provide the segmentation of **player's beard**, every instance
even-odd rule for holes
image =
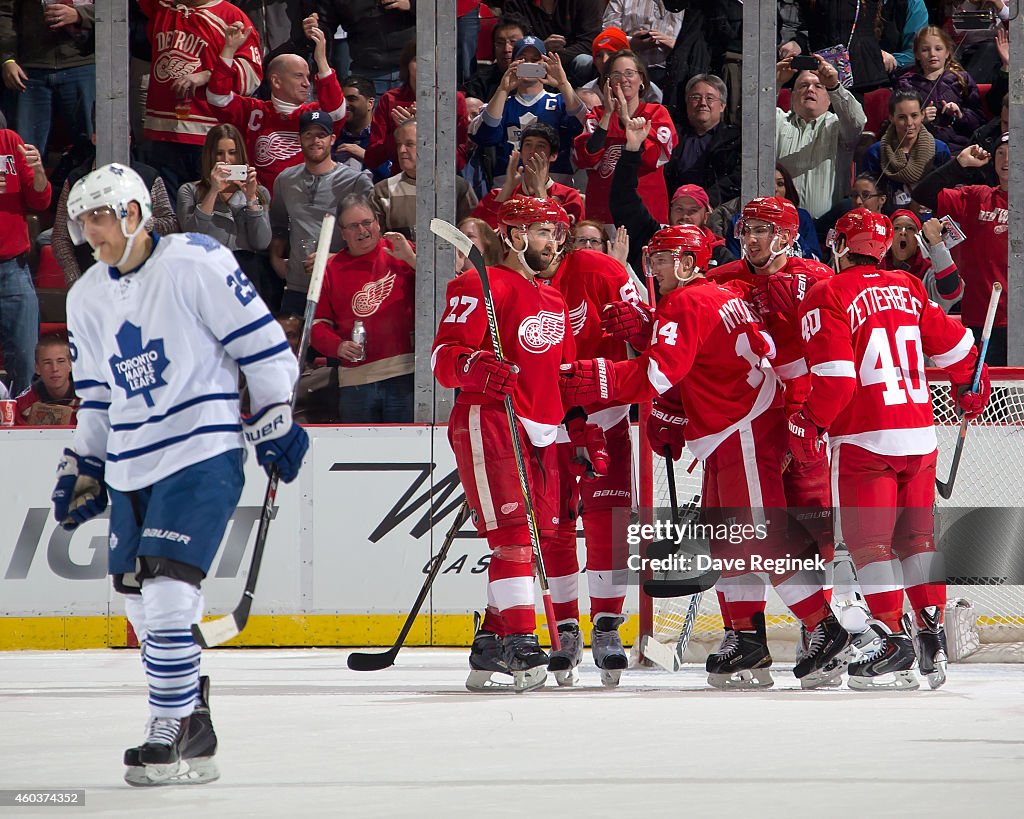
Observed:
[[[538,272],[544,272],[553,261],[553,254],[546,253],[542,251],[535,250],[531,248],[527,248],[524,254],[524,260],[531,270]]]

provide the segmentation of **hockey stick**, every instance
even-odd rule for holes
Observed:
[[[273,467],[268,481],[251,561],[241,599],[231,614],[193,625],[191,629],[194,640],[203,648],[208,648],[222,644],[236,637],[247,625],[275,502],[279,481],[278,469]],[[300,372],[309,347],[312,322],[319,297],[334,231],[336,217],[332,212],[324,215],[308,289],[303,329],[298,352],[298,359]],[[298,392],[298,379],[292,389],[290,404],[294,408]]]
[[[981,346],[976,364],[971,387],[971,392],[977,392],[980,386],[981,373],[987,353],[992,329],[998,304],[1002,291],[1001,283],[994,283],[982,331]],[[969,420],[965,417],[961,420],[958,437],[951,464],[949,476],[945,482],[936,479],[936,488],[939,494],[944,500],[951,497],[968,429]],[[956,396],[950,396],[954,401]]]
[[[393,646],[387,651],[380,653],[352,652],[347,659],[348,668],[355,671],[373,671],[382,670],[393,665],[398,653],[402,647],[434,582],[442,567],[447,555],[458,532],[468,517],[470,512],[468,501],[464,500],[453,523],[404,624]]]
[[[506,395],[504,401],[528,525],[532,549],[546,617],[546,624],[553,652],[561,649],[548,580],[544,566],[535,509],[532,501],[517,419],[510,395]],[[503,350],[497,324],[496,315],[485,262],[480,251],[464,233],[446,221],[434,218],[430,222],[430,230],[437,236],[453,245],[471,261],[480,278],[486,315],[495,355],[499,361],[504,360]]]
[[[653,635],[646,635],[641,650],[642,655],[669,671],[678,671],[682,663],[682,659],[688,645],[703,594],[700,584],[708,575],[689,582],[685,588],[695,588],[692,584],[696,583],[696,593],[690,592],[691,597],[680,635],[674,650],[656,640]],[[674,465],[669,448],[666,445],[664,453],[673,523],[679,521],[678,497],[674,473]],[[648,591],[649,583],[652,587],[657,581],[652,580],[644,583],[644,590],[651,596]],[[665,587],[669,584],[661,583],[660,586]]]

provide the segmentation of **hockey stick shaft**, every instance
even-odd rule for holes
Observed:
[[[997,282],[993,286],[981,335],[981,345],[976,363],[971,385],[971,392],[977,392],[980,386],[981,375],[989,344],[998,304],[1002,293],[1002,285]],[[936,479],[936,489],[942,498],[947,499],[951,497],[960,462],[969,424],[968,419],[964,416],[961,420],[957,440],[950,467],[949,476],[945,482]],[[950,396],[954,401],[956,396]]]
[[[549,634],[552,650],[560,650],[560,643],[550,590],[542,556],[538,525],[530,488],[518,421],[510,395],[506,395],[504,402],[524,505],[533,555],[545,613],[547,630]],[[499,360],[504,360],[504,356],[485,262],[481,253],[468,237],[451,224],[439,219],[431,219],[431,232],[455,246],[469,258],[480,278],[486,315],[495,355]]]
[[[449,531],[441,548],[437,554],[425,581],[401,630],[393,646],[385,652],[376,653],[354,652],[347,657],[347,665],[352,671],[371,671],[380,670],[392,666],[410,631],[442,567],[453,542],[462,526],[468,518],[470,513],[468,502],[464,500]]]
[[[237,636],[246,626],[251,609],[277,493],[280,478],[277,468],[273,467],[268,481],[251,560],[242,597],[231,614],[202,623],[192,625],[191,631],[196,642],[204,649],[219,645]],[[298,359],[300,375],[310,342],[311,328],[323,281],[336,221],[335,215],[327,213],[322,223],[307,296],[302,335],[298,351]],[[291,391],[290,406],[294,409],[298,393],[298,378]]]

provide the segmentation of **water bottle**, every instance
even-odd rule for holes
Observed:
[[[360,346],[361,351],[358,358],[353,359],[353,362],[365,361],[366,355],[366,330],[362,321],[358,320],[354,322],[351,336],[351,340]]]

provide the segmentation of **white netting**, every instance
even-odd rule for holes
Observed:
[[[993,394],[984,415],[970,426],[951,499],[936,498],[940,513],[942,508],[1002,507],[1018,530],[1024,516],[1020,501],[1024,494],[1024,370],[993,370]],[[973,605],[981,647],[968,661],[1024,661],[1024,587],[999,584],[998,572],[988,573],[989,585],[979,585],[973,576],[968,584],[948,586],[948,599],[966,598]],[[948,382],[942,373],[929,371],[939,445],[937,475],[941,481],[947,478],[959,428]],[[701,660],[721,639],[722,621],[715,592],[705,593],[693,631],[688,659]],[[674,644],[680,633],[685,617],[689,598],[651,599],[641,594],[641,605],[653,607],[652,633],[659,642]],[[793,644],[799,632],[798,624],[772,589],[766,614],[769,640]],[[680,506],[699,499],[702,469],[699,463],[688,473],[694,458],[686,451],[674,469]],[[670,504],[664,458],[653,458],[653,507],[669,508]],[[941,516],[942,526],[970,526],[972,522],[960,513],[951,523]]]

